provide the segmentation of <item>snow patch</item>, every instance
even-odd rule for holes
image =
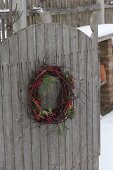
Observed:
[[[0,9],[0,13],[6,13],[11,11],[8,9]]]
[[[33,7],[33,11],[34,10],[40,13],[40,12],[44,12],[42,8],[40,7]]]
[[[111,112],[105,116],[104,115],[101,119],[101,154],[99,160],[99,170],[113,170],[113,111]]]
[[[100,38],[108,35],[113,34],[113,24],[101,24],[99,25],[98,26],[98,38]],[[91,25],[87,25],[87,26],[78,27],[77,29],[81,31],[87,35],[89,37],[91,37],[92,32],[90,26]]]

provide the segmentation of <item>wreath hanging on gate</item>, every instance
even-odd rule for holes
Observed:
[[[62,67],[58,66],[50,66],[43,64],[45,65],[40,66],[39,68],[35,73],[29,83],[28,88],[28,95],[29,103],[31,110],[30,117],[32,117],[35,121],[40,123],[43,124],[56,124],[61,123],[68,119],[68,118],[71,119],[73,118],[75,113],[74,106],[73,107],[74,103],[75,96],[73,91],[74,89],[74,78],[67,72],[62,71]],[[56,103],[55,108],[51,108],[47,103],[48,103],[48,98],[46,98],[46,105],[45,109],[43,106],[43,102],[44,96],[47,96],[47,94],[56,81],[59,81],[60,85],[59,92],[56,98]]]

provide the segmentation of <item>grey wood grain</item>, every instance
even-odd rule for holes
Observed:
[[[67,132],[65,136],[65,162],[66,166],[65,169],[68,170],[72,168],[72,126],[71,122],[72,123],[70,119],[66,121],[66,127],[70,129],[71,130],[67,130]],[[64,59],[64,71],[69,71],[71,73],[70,63],[71,59],[70,42],[70,28],[67,26],[63,25],[63,43]]]
[[[27,38],[28,42],[27,40],[28,48],[28,60],[29,64],[28,64],[29,80],[29,82],[32,76],[32,73],[34,73],[35,69],[38,69],[38,65],[37,56],[36,51],[37,53],[36,44],[36,31],[35,26],[30,26],[27,30]],[[40,160],[41,153],[40,152],[41,145],[40,144],[40,133],[39,126],[31,120],[31,141],[32,147],[31,145],[32,151],[32,162],[33,170],[37,169],[41,169]],[[28,110],[29,114],[31,112],[30,107]]]
[[[1,63],[3,66],[3,99],[3,114],[4,130],[5,147],[5,152],[6,158],[5,156],[6,164],[6,169],[14,169],[14,153],[13,130],[13,123],[12,118],[13,120],[12,111],[12,105],[11,88],[11,81],[10,79],[11,73],[9,65],[10,61],[9,56],[9,40],[8,40],[4,42],[4,43],[1,47]],[[5,48],[6,48],[6,50],[2,50]]]
[[[10,52],[10,56],[11,74],[11,82],[12,100],[12,106],[13,122],[14,140],[15,159],[15,170],[22,170],[24,169],[23,158],[23,139],[22,141],[23,135],[22,121],[21,106],[20,95],[19,78],[19,59],[18,52],[19,50],[18,37],[19,36],[15,35],[14,36],[10,38],[9,43]]]
[[[40,140],[41,146],[40,151],[41,157],[40,162],[41,160],[41,168],[42,170],[45,169],[49,170],[49,156],[47,155],[49,155],[48,151],[49,153],[48,142],[48,126],[46,125],[42,125],[40,129]],[[46,59],[46,55],[45,40],[45,36],[46,32],[45,30],[45,26],[43,23],[42,25],[36,26],[36,35],[37,39],[36,40],[37,44],[36,42],[37,48],[37,58],[39,62],[39,65],[41,65],[44,60],[44,63]]]
[[[86,36],[82,33],[80,32],[78,39],[79,38],[78,42],[79,40],[79,68],[80,66],[79,71],[79,106],[80,122],[80,132],[79,130],[80,136],[80,153],[81,169],[87,170],[87,163],[86,165],[87,159],[87,147],[86,130],[86,102],[87,98],[86,100]]]
[[[1,54],[0,56],[0,154],[1,152],[0,157],[0,168],[1,170],[5,169],[5,150],[4,143],[5,145],[4,140],[4,128],[3,113],[3,68],[1,64]],[[0,51],[1,53],[1,49],[0,47]]]
[[[98,49],[98,45],[97,38],[98,34],[97,23],[97,15],[95,12],[95,18],[92,25],[94,30],[93,34],[92,35],[92,48],[93,54],[92,52],[93,63],[93,67],[92,65],[93,71],[93,97],[92,95],[93,99],[93,168],[94,170],[98,169],[98,162],[95,166],[95,162],[94,158],[98,156],[100,151],[100,105],[99,101],[100,103],[99,95],[100,97],[99,81],[99,66]]]
[[[57,64],[56,61],[56,25],[54,24],[49,24],[45,25],[45,45],[46,51],[47,63],[51,65]],[[49,165],[48,169],[54,169],[58,170],[59,168],[59,164],[58,147],[58,137],[57,132],[56,130],[50,133],[49,133],[53,127],[53,125],[48,125],[48,134],[49,132],[48,139],[48,151],[49,157],[48,161]],[[47,102],[48,106],[52,107],[53,108],[55,107],[57,92],[55,92],[56,90],[52,92],[50,92],[50,93],[47,97],[50,97],[48,98],[47,98]],[[52,98],[53,100],[50,99]]]
[[[45,44],[43,43],[45,43],[44,40],[44,33],[45,35],[44,30],[44,24],[38,24],[40,25],[36,25],[36,40],[37,44],[36,42],[37,57],[37,61],[41,64],[41,63],[43,60],[46,54]]]
[[[10,78],[11,74],[9,65],[4,65],[3,68],[3,77],[4,81],[2,82],[4,82],[3,87],[4,88],[3,95],[3,114],[4,130],[5,145],[6,165],[6,170],[10,170],[14,169],[14,149],[13,128],[13,123],[12,118],[13,120],[12,113],[12,105],[11,100],[12,102],[11,95],[11,85]]]
[[[56,43],[57,59],[57,63],[58,65],[62,65],[63,67],[64,63],[64,57],[63,42],[63,25],[59,24],[56,24]],[[62,135],[59,135],[58,139],[58,143],[59,159],[59,163],[60,169],[65,170],[65,134],[64,131]],[[60,126],[62,127],[61,123]]]
[[[79,170],[80,168],[80,142],[79,129],[80,131],[79,122],[80,124],[79,118],[80,120],[79,115],[80,117],[79,110],[79,101],[78,97],[79,89],[79,64],[78,47],[78,34],[77,30],[73,28],[74,29],[71,29],[70,43],[71,55],[71,67],[72,71],[71,71],[74,78],[75,83],[75,87],[74,91],[75,95],[77,98],[76,98],[74,103],[75,111],[76,112],[75,116],[72,121],[72,161],[73,165],[72,163],[73,170]]]
[[[92,44],[91,39],[87,38],[87,50],[88,48],[87,57],[87,140],[88,146],[87,150],[88,158],[88,170],[92,170],[93,167],[92,166],[93,152],[92,154],[93,144],[92,146],[93,138],[93,123],[92,125],[93,117],[93,113],[92,109],[93,105],[92,94],[93,96],[93,92],[92,90],[93,86],[92,71],[93,73],[92,66],[93,65],[92,58]]]
[[[27,92],[28,76],[28,62],[27,64],[28,58],[28,52],[27,41],[26,28],[18,33],[19,41],[19,61],[20,69],[19,67],[20,75],[20,79],[19,79],[21,94],[20,93],[21,107],[22,117],[23,133],[23,144],[24,160],[24,166],[25,170],[32,170],[32,162],[31,145],[31,135],[30,124],[30,120],[27,116],[28,109],[27,100]]]

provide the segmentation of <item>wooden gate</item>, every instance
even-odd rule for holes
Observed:
[[[97,49],[97,41],[95,33],[92,35],[92,39],[89,38],[82,33],[71,27],[59,24],[41,24],[39,25],[34,25],[22,30],[6,40],[0,45],[0,170],[98,170],[99,142],[99,119],[100,115],[99,104],[99,76],[98,69],[99,71]],[[66,134],[64,133],[59,136],[56,131],[49,133],[52,127],[51,125],[39,125],[35,123],[27,117],[27,112],[29,112],[27,105],[27,83],[28,83],[33,71],[37,69],[45,56],[48,58],[47,62],[51,64],[54,63],[59,65],[63,64],[65,68],[69,67],[76,80],[76,93],[78,94],[78,98],[75,103],[75,108],[77,112],[73,120],[67,120],[66,124],[69,129]]]

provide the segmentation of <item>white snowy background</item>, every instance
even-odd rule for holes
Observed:
[[[106,115],[101,118],[101,154],[99,160],[99,170],[113,170],[113,111],[111,112],[110,113]]]

